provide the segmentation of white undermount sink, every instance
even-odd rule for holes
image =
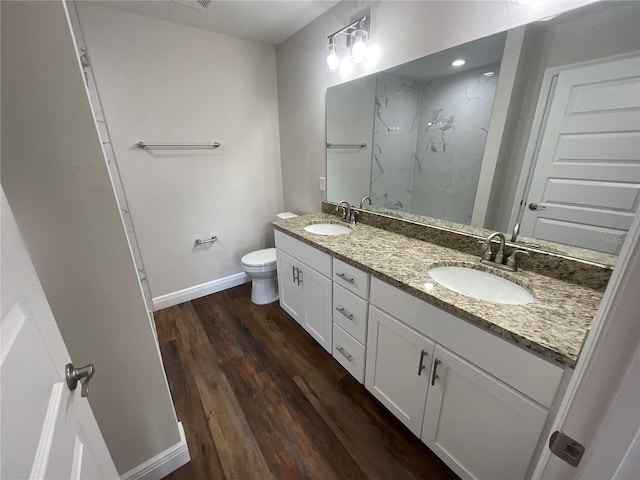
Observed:
[[[524,288],[506,279],[487,272],[465,267],[451,266],[434,267],[428,272],[432,279],[441,285],[455,292],[477,299],[500,304],[528,304],[534,301],[533,296]]]
[[[331,223],[327,223],[325,224],[314,224],[304,227],[305,231],[316,234],[329,236],[342,235],[351,233],[351,229],[347,226]]]

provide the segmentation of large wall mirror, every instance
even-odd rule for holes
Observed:
[[[554,244],[578,247],[568,251],[608,263],[617,256],[640,202],[640,2],[600,2],[551,18],[446,50],[388,70],[329,88],[326,97],[327,127],[327,201],[346,201],[357,206],[365,195],[371,197],[376,212],[415,219],[444,222],[465,231],[477,227],[511,233],[518,224],[520,238],[553,250]]]

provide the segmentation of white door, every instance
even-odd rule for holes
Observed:
[[[307,266],[304,266],[300,272],[300,279],[301,285],[304,291],[304,327],[311,336],[326,350],[330,353],[332,352],[332,283],[330,279],[324,276]]]
[[[300,264],[294,259],[279,249],[277,249],[277,272],[279,292],[279,302],[281,307],[295,320],[301,324],[303,312],[301,311],[303,299],[303,293],[298,283]]]
[[[2,287],[2,316],[0,324],[0,366],[1,436],[0,479],[114,479],[119,478],[87,400],[81,397],[81,385],[72,392],[65,383],[64,366],[71,361],[19,232],[3,191],[1,203],[2,228],[1,263]]]
[[[522,235],[614,254],[618,253],[638,207],[640,194],[640,57],[633,57],[564,71],[559,74],[536,158],[535,165],[521,223]]]
[[[548,412],[536,403],[454,354],[436,345],[434,356],[436,372],[428,393],[421,439],[462,478],[483,480],[504,479],[524,479]]]
[[[435,343],[374,307],[370,307],[367,343],[367,355],[365,373],[365,387],[417,436],[420,436]]]

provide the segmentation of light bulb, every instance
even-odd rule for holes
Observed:
[[[368,35],[365,29],[356,29],[351,35],[352,39],[351,48],[351,61],[355,63],[360,63],[366,59],[366,44]]]
[[[332,38],[327,46],[327,55],[326,59],[327,63],[327,70],[330,72],[336,72],[340,63],[339,58],[339,52],[337,46],[334,42],[336,42]]]

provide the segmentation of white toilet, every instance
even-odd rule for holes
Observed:
[[[271,303],[279,299],[276,268],[276,248],[269,248],[251,252],[243,256],[241,260],[242,266],[246,274],[252,278],[252,286],[251,299],[253,303],[261,305]],[[283,219],[296,217],[297,215],[290,212],[277,213],[277,219]]]

